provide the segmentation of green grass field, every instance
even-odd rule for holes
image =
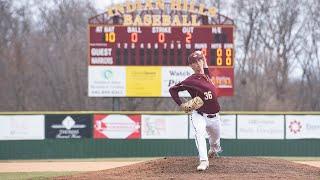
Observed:
[[[75,174],[80,172],[11,172],[9,173],[0,173],[0,179],[3,180],[20,180],[33,179],[38,180],[47,179],[51,177],[59,176],[70,175]]]
[[[271,158],[282,159],[290,161],[320,161],[320,157],[262,157],[265,158]]]
[[[48,159],[30,160],[0,160],[0,163],[11,162],[123,162],[127,161],[125,162],[131,161],[129,162],[140,161],[144,161],[156,159],[162,157],[127,157],[125,158],[92,158],[74,159]]]
[[[128,157],[130,158],[98,158],[78,159],[51,159],[31,160],[0,160],[0,163],[16,163],[16,162],[20,163],[41,162],[125,162],[146,161],[156,159],[160,157],[151,157],[153,158],[147,157],[149,158],[143,157],[132,157],[134,158]],[[33,179],[38,180],[47,179],[51,177],[61,176],[68,175],[76,174],[82,172],[76,171],[69,172],[71,171],[67,172],[11,172],[1,173],[0,171],[0,180],[20,180]]]

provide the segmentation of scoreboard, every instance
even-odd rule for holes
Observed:
[[[161,0],[131,1],[121,4],[116,4],[108,7],[106,11],[89,19],[88,28],[88,97],[170,97],[169,88],[183,80],[194,73],[187,63],[187,59],[190,54],[197,50],[201,50],[206,57],[212,82],[215,84],[217,96],[233,96],[234,84],[234,24],[233,20],[217,12],[216,8],[208,6],[203,3],[196,4],[194,1]],[[181,92],[181,97],[189,97],[189,92]]]
[[[185,27],[183,26],[135,26],[89,25],[89,65],[126,66],[186,66],[187,58],[189,54],[196,50],[202,50],[207,59],[208,65],[218,68],[223,67],[233,68],[234,62],[233,25],[205,25]]]

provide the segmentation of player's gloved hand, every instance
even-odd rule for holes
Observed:
[[[191,111],[190,108],[191,107],[188,107],[186,103],[182,103],[180,106],[180,109],[186,113],[189,113]]]
[[[203,106],[204,103],[203,100],[198,96],[186,102],[181,104],[180,107],[184,112],[188,113],[194,110],[198,109],[202,106]]]

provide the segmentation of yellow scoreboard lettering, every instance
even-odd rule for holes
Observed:
[[[149,67],[141,66],[127,66],[126,69],[126,96],[133,97],[157,97],[161,96],[161,67],[157,66],[147,66]]]

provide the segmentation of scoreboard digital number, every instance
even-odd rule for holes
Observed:
[[[163,27],[141,26],[130,26],[89,25],[90,40],[89,49],[89,65],[105,65],[128,66],[186,66],[187,58],[189,54],[196,50],[202,50],[207,57],[208,66],[223,67],[233,67],[234,63],[233,25],[204,25],[187,27],[179,26],[174,27],[170,26]]]

